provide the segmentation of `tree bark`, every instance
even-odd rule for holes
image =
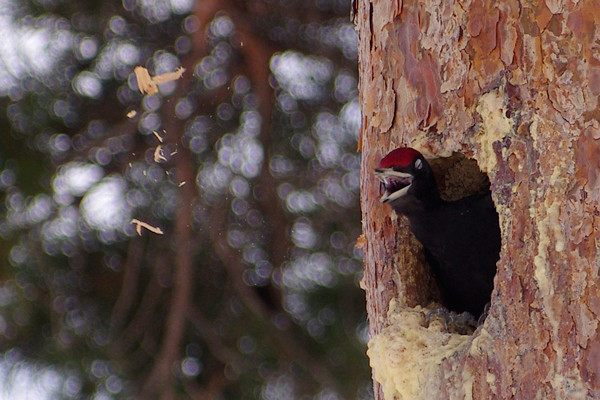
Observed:
[[[600,339],[597,332],[600,313],[600,288],[598,284],[600,207],[600,110],[597,103],[600,92],[600,1],[585,0],[577,2],[545,1],[425,1],[359,0],[358,11],[360,96],[363,110],[362,146],[362,206],[365,243],[365,273],[363,284],[366,291],[371,337],[368,351],[373,369],[376,398],[421,399],[471,398],[479,399],[553,399],[600,398]],[[401,145],[412,146],[429,158],[444,157],[458,151],[475,160],[490,179],[492,195],[500,217],[502,247],[489,315],[472,336],[447,332],[444,326],[424,327],[424,308],[432,297],[417,242],[410,236],[405,220],[396,218],[388,207],[379,203],[378,186],[372,173],[382,155]]]

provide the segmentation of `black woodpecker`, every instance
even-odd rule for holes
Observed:
[[[439,286],[444,304],[449,310],[459,313],[468,312],[476,318],[480,318],[486,305],[490,300],[501,244],[499,221],[490,193],[472,195],[456,201],[445,201],[440,196],[432,169],[421,153],[411,148],[397,148],[385,156],[375,170],[375,175],[381,182],[383,190],[381,201],[389,204],[397,214],[404,215],[408,218],[412,232],[423,246],[426,258]]]

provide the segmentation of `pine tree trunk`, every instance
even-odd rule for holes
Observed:
[[[371,337],[368,352],[373,369],[376,399],[436,399],[461,398],[490,399],[561,399],[600,398],[600,339],[598,333],[600,310],[599,264],[600,154],[600,2],[584,0],[578,2],[544,1],[426,1],[358,0],[358,12],[360,93],[363,112],[362,147],[362,202],[365,245],[365,273],[363,284],[366,291]],[[446,157],[456,151],[476,160],[480,169],[488,175],[502,230],[502,248],[488,317],[472,336],[449,333],[440,325],[425,327],[423,309],[434,296],[417,242],[411,235],[403,218],[396,218],[388,206],[379,203],[379,186],[372,173],[382,155],[401,145],[412,146],[429,158]]]

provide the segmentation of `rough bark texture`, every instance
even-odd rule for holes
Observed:
[[[358,9],[360,95],[363,108],[362,151],[362,202],[365,243],[365,275],[363,283],[367,296],[371,338],[369,352],[376,384],[376,398],[394,398],[557,399],[600,398],[600,342],[598,323],[600,315],[599,256],[600,148],[600,1],[445,1],[359,0]],[[387,150],[408,144],[431,158],[460,152],[475,160],[490,179],[493,197],[499,213],[503,244],[488,319],[472,336],[449,333],[440,323],[424,328],[423,308],[432,297],[427,272],[419,258],[419,245],[408,232],[406,222],[396,218],[388,207],[379,204],[378,184],[371,173]]]

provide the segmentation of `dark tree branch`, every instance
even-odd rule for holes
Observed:
[[[143,245],[141,240],[131,240],[128,247],[127,258],[124,267],[123,280],[121,290],[114,306],[109,325],[113,334],[119,330],[122,326],[135,298],[137,293],[140,269],[140,263],[142,256]]]
[[[178,172],[179,181],[188,183],[180,187],[180,196],[175,223],[174,242],[177,247],[177,253],[174,260],[175,268],[171,303],[167,318],[163,341],[151,371],[141,392],[141,398],[146,399],[156,397],[166,400],[174,398],[175,394],[173,383],[173,375],[171,370],[181,351],[181,345],[185,331],[186,315],[191,303],[193,251],[192,240],[192,224],[193,218],[192,209],[197,193],[195,182],[195,168],[190,151],[186,146],[181,146],[175,158],[175,165]],[[183,97],[186,84],[191,78],[194,64],[205,52],[205,45],[204,29],[199,29],[193,39],[193,49],[183,61],[183,66],[187,72],[179,82],[172,98],[177,99]],[[176,102],[170,102],[170,106],[163,117],[165,129],[167,133],[166,142],[176,145],[182,143],[183,133],[183,122],[176,118],[175,107]],[[206,27],[218,9],[218,1],[199,3],[195,13],[202,27]]]
[[[160,282],[160,277],[167,267],[164,257],[158,257],[154,264],[154,273],[147,285],[136,313],[131,320],[126,329],[122,332],[120,337],[114,340],[111,346],[112,350],[118,354],[122,355],[138,341],[149,328],[153,320],[152,319],[161,297],[162,289]]]

